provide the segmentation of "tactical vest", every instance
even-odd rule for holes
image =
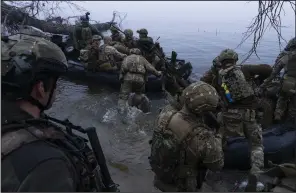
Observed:
[[[94,180],[93,171],[90,171],[90,168],[80,156],[76,156],[73,152],[78,152],[77,148],[65,141],[65,135],[53,127],[58,127],[50,123],[40,119],[41,120],[31,120],[15,122],[2,125],[1,132],[2,133],[1,140],[1,160],[5,159],[7,155],[25,145],[31,143],[35,141],[45,141],[59,147],[72,162],[73,165],[79,175],[79,181],[77,185],[77,191],[98,191],[94,185]],[[93,164],[94,160],[94,154],[88,154],[86,159],[90,160],[88,164]],[[42,129],[38,129],[37,127],[41,126],[42,125]],[[65,148],[70,151],[64,151]],[[55,142],[59,142],[56,145]],[[64,145],[61,147],[62,143]]]
[[[126,57],[124,61],[125,65],[122,65],[122,66],[124,69],[124,71],[134,74],[140,74],[145,76],[146,74],[146,69],[144,65],[141,61],[141,57],[143,56],[137,55],[131,55],[127,57]]]
[[[105,44],[99,47],[99,63],[102,64],[109,61],[110,60],[109,56],[105,53],[105,49],[107,45]]]
[[[189,128],[190,132],[188,132],[182,142],[179,142],[175,133],[168,126],[173,116],[178,112],[172,109],[171,110],[161,113],[156,123],[156,127],[154,130],[153,136],[151,141],[151,154],[149,158],[150,163],[152,170],[158,178],[163,182],[169,184],[173,184],[179,179],[185,179],[188,177],[193,176],[198,177],[197,168],[197,163],[191,160],[196,160],[196,156],[187,148],[190,142],[195,136],[199,134],[200,130],[196,129],[201,125],[196,124]],[[204,125],[201,126],[204,127]]]
[[[230,96],[232,101],[228,100],[229,103],[233,103],[238,102],[251,96],[254,96],[254,91],[251,85],[247,82],[243,73],[240,66],[231,66],[231,67],[224,69],[219,70],[219,74],[221,82],[221,86],[227,98]]]
[[[135,41],[132,39],[125,39],[124,41],[124,45],[130,49],[132,48],[136,48]]]
[[[88,41],[92,39],[92,32],[90,27],[81,27],[81,36],[82,40],[87,42]]]

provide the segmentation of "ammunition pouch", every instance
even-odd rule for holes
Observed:
[[[282,83],[282,91],[288,95],[289,96],[295,95],[296,93],[296,79],[293,77],[286,75],[284,75]]]

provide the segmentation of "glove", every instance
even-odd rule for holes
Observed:
[[[156,76],[161,77],[162,76],[162,72],[160,71],[158,71],[158,75]]]

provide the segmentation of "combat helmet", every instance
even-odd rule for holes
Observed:
[[[218,60],[222,65],[223,63],[223,61],[228,60],[233,60],[235,61],[234,65],[238,60],[238,55],[234,50],[230,49],[226,49],[222,51],[221,51],[220,55],[218,57],[219,60]]]
[[[92,38],[93,42],[95,40],[101,41],[99,40],[102,40],[101,36],[97,35],[93,35]]]
[[[32,38],[24,40],[19,40],[14,46],[9,49],[3,50],[1,52],[1,72],[2,80],[1,84],[5,94],[5,96],[13,97],[13,100],[24,98],[28,97],[32,85],[38,81],[47,79],[48,78],[53,78],[57,79],[61,74],[67,71],[68,66],[66,57],[61,49],[55,44],[45,39],[36,37],[32,37]],[[44,107],[37,104],[40,108],[45,108],[49,106],[50,100],[48,100],[48,104]]]
[[[286,46],[284,50],[287,51],[291,51],[296,49],[296,38],[295,37],[291,39]]]
[[[123,31],[125,32],[124,33],[126,37],[133,37],[133,31],[131,29],[127,29]]]
[[[140,55],[141,53],[140,49],[136,48],[132,48],[131,50],[130,48],[130,54],[133,54]]]
[[[211,111],[215,110],[218,104],[219,98],[219,97],[215,88],[208,84],[202,81],[198,81],[196,82],[191,84],[183,90],[181,97],[181,102],[187,106],[188,110],[190,110],[192,113],[199,114],[203,112]]]
[[[145,35],[148,35],[148,33],[147,29],[143,28],[139,30],[137,30],[137,33]]]

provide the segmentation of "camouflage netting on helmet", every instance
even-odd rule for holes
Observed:
[[[124,32],[125,36],[132,37],[133,35],[133,31],[131,29],[128,29],[124,30]]]
[[[193,83],[183,90],[182,97],[181,101],[185,103],[188,109],[194,113],[198,113],[215,110],[218,104],[219,98],[215,88],[208,84],[202,81],[198,81],[198,82]]]
[[[64,65],[67,66],[67,60],[62,50],[55,44],[42,38],[32,37],[28,37],[19,41],[10,49],[3,53],[2,52],[2,56],[4,56],[2,60],[5,58],[10,58],[8,57],[12,54],[10,53],[15,53],[17,55],[32,55],[36,57],[36,60],[40,59],[44,59],[53,62],[59,63]]]
[[[139,30],[137,30],[137,33],[141,34],[145,34],[148,35],[148,33],[147,29],[143,28]]]
[[[238,60],[238,55],[234,50],[230,49],[226,49],[222,51],[221,52],[219,56],[218,55],[219,61],[220,62],[221,62],[225,60],[235,60],[236,63]]]
[[[296,48],[296,38],[295,37],[290,40],[285,48],[286,52],[287,51],[295,50]]]

